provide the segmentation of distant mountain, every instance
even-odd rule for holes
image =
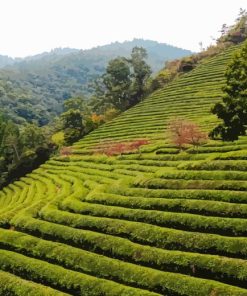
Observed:
[[[0,55],[0,69],[5,67],[8,66],[16,65],[18,63],[29,61],[37,60],[42,58],[47,57],[51,59],[57,56],[64,56],[64,55],[80,51],[79,49],[65,48],[56,48],[48,52],[43,52],[43,53],[31,56],[29,56],[22,58],[13,58],[6,55]]]
[[[8,65],[13,65],[16,61],[17,60],[6,55],[0,55],[0,68],[2,68]]]
[[[46,59],[50,60],[54,58],[64,56],[73,53],[81,51],[79,49],[67,48],[56,48],[48,52],[43,52],[43,53],[31,56],[28,56],[18,61],[19,62],[24,62],[37,60],[45,58]]]
[[[83,53],[87,55],[94,56],[94,55],[99,56],[105,56],[113,58],[119,56],[124,56],[126,57],[130,55],[132,48],[136,46],[145,48],[147,51],[149,56],[148,61],[152,68],[153,72],[156,72],[161,69],[164,65],[165,61],[174,59],[178,58],[192,54],[191,51],[172,46],[164,43],[160,43],[156,41],[140,39],[134,39],[131,41],[126,41],[121,43],[119,42],[115,42],[107,45],[101,46],[96,47],[89,50],[81,51],[81,55]]]
[[[11,61],[9,59],[9,64],[0,70],[0,106],[17,122],[36,120],[42,125],[61,112],[63,101],[74,95],[84,94],[89,95],[92,91],[90,85],[95,78],[104,73],[107,63],[112,59],[118,56],[130,56],[132,48],[136,46],[143,47],[148,51],[148,62],[155,73],[164,66],[165,61],[191,55],[191,51],[150,40],[134,39],[133,41],[117,42],[87,50],[81,50],[66,48],[59,48],[33,56]]]

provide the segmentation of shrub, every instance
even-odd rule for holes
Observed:
[[[106,110],[104,114],[104,121],[106,122],[110,121],[120,114],[120,111],[114,108],[110,108]]]
[[[139,148],[144,145],[149,144],[149,140],[145,139],[137,139],[137,140],[125,142],[119,142],[107,141],[102,143],[94,148],[94,152],[96,153],[105,154],[108,156],[120,155],[124,153],[127,153],[139,150],[140,152]]]
[[[63,146],[64,144],[64,133],[65,132],[62,131],[58,132],[52,135],[52,139],[51,137],[53,143],[57,145],[59,147]]]
[[[72,153],[72,147],[62,147],[60,150],[60,155],[66,157],[70,156]]]

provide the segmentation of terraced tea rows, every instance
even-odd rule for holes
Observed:
[[[209,112],[211,105],[221,98],[221,88],[224,82],[224,70],[236,48],[232,48],[214,58],[209,59],[192,72],[178,79],[143,102],[97,130],[74,145],[72,155],[55,157],[27,176],[0,191],[0,295],[177,295],[243,296],[247,294],[247,137],[233,143],[211,141],[196,150],[191,148],[181,153],[169,143],[165,131],[167,120],[176,115],[196,121],[206,130],[215,124],[216,120]],[[112,157],[94,154],[95,148],[102,140],[124,141],[142,137],[149,138],[150,144],[141,147],[139,151]]]

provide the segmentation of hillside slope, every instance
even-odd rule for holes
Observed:
[[[7,114],[16,122],[30,121],[34,120],[39,122],[41,125],[45,124],[52,118],[62,112],[63,101],[73,96],[84,94],[88,95],[92,93],[92,89],[91,85],[95,78],[104,73],[107,64],[110,60],[119,56],[129,57],[133,47],[138,46],[142,46],[147,50],[149,57],[148,62],[155,72],[161,69],[166,61],[192,54],[190,51],[149,40],[135,39],[132,41],[128,41],[121,43],[118,42],[103,46],[96,47],[89,50],[76,50],[67,48],[54,50],[49,53],[45,53],[31,57],[26,58],[22,61],[0,70],[0,105]]]
[[[208,60],[190,73],[178,79],[143,102],[97,130],[74,145],[72,154],[54,158],[32,173],[4,189],[0,194],[0,295],[86,295],[150,295],[247,296],[247,290],[247,152],[247,140],[244,136],[238,142],[226,143],[211,141],[198,149],[197,154],[192,148],[180,154],[169,142],[164,129],[168,119],[178,115],[198,122],[206,130],[216,123],[216,118],[209,113],[210,106],[220,99],[226,66],[236,48],[231,48],[218,56]],[[92,154],[100,141],[109,139],[119,141],[146,137],[151,143],[142,147],[140,152],[111,157]]]

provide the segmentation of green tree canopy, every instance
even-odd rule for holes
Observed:
[[[84,111],[86,107],[86,98],[83,96],[76,96],[78,97],[73,97],[68,99],[64,101],[63,107],[65,112],[71,109],[77,110]]]
[[[134,105],[143,99],[145,95],[145,89],[146,83],[151,74],[151,67],[147,64],[145,60],[147,59],[147,53],[145,49],[141,47],[134,47],[131,54],[131,58],[130,62],[133,69],[133,73],[132,75],[133,77],[132,88],[131,105]]]
[[[81,138],[82,137],[84,133],[84,129],[83,118],[82,114],[79,110],[75,110],[71,109],[69,111],[65,112],[61,115],[61,120],[62,118],[64,133],[64,139],[66,144],[70,145]]]
[[[105,93],[106,101],[114,106],[118,109],[123,111],[127,108],[130,96],[130,87],[131,83],[130,70],[128,63],[125,58],[120,57],[110,61],[106,69],[106,73],[103,76],[103,82],[106,90]]]
[[[44,146],[46,142],[46,140],[41,128],[34,124],[27,124],[23,129],[21,132],[20,139],[21,146],[27,149],[36,149],[37,147]]]
[[[115,58],[109,62],[106,69],[106,73],[96,80],[94,87],[95,91],[90,103],[94,111],[101,113],[107,109],[112,107],[117,109],[123,111],[134,105],[143,99],[147,93],[146,88],[147,81],[151,74],[151,69],[146,62],[147,54],[146,50],[141,47],[134,47],[132,51],[131,56],[129,59],[122,57]]]
[[[226,78],[226,85],[223,89],[225,93],[224,97],[222,102],[218,103],[213,107],[212,112],[218,116],[223,122],[213,129],[213,131],[209,134],[214,138],[218,136],[221,136],[223,140],[230,141],[237,140],[240,135],[245,135],[246,131],[247,123],[247,42],[246,40],[241,50],[236,53],[225,74]]]

